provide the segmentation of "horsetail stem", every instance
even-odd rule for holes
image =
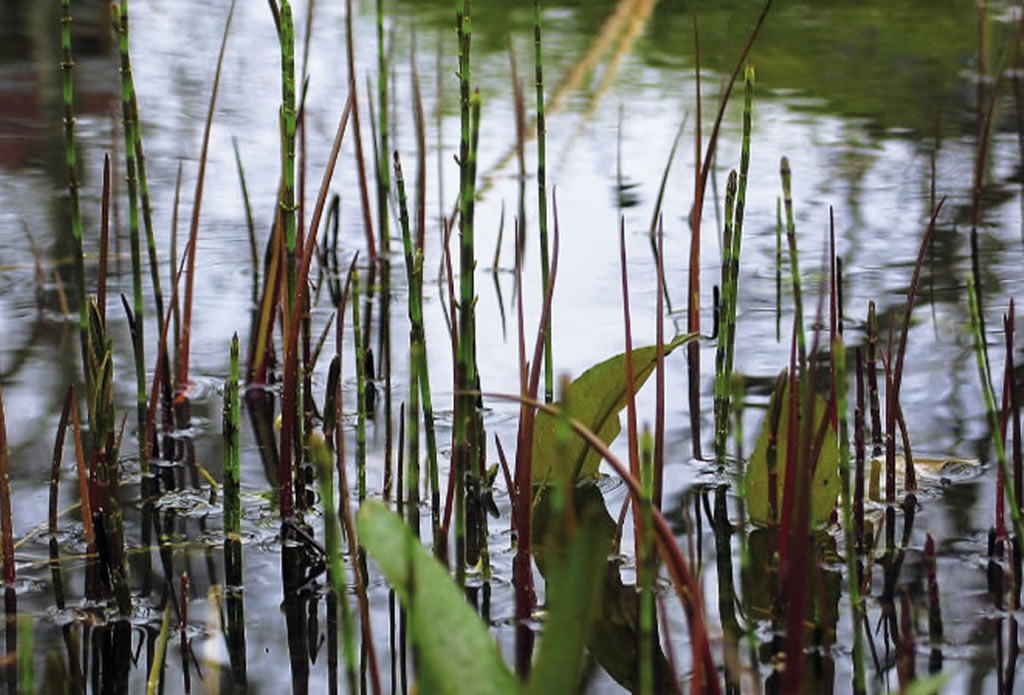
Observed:
[[[359,306],[360,292],[360,277],[358,269],[353,265],[351,275],[353,338],[355,345],[355,368],[357,384],[357,418],[356,441],[357,490],[360,503],[366,498],[366,395],[365,354],[363,346]]]
[[[400,159],[397,151],[394,157],[395,177],[398,194],[401,228],[409,289],[408,311],[411,325],[410,334],[410,345],[414,361],[411,372],[411,380],[413,372],[420,388],[427,453],[427,463],[430,486],[432,530],[436,553],[440,552],[440,495],[436,440],[423,317],[422,299],[423,287],[423,255],[421,247],[414,249],[409,219],[406,192]],[[410,411],[414,401],[410,398]],[[414,429],[410,426],[410,439]]]
[[[147,474],[149,469],[148,448],[144,440],[147,402],[144,317],[145,309],[142,285],[138,184],[136,161],[136,130],[138,126],[133,108],[134,90],[130,67],[127,0],[121,0],[120,9],[112,5],[114,23],[119,40],[122,107],[126,170],[129,201],[129,230],[131,254],[133,289],[133,308],[132,333],[136,375],[136,407],[138,423],[139,451],[140,464],[143,474]]]
[[[85,277],[82,238],[83,229],[79,200],[79,184],[77,172],[77,158],[74,136],[75,120],[73,98],[73,61],[71,49],[71,23],[70,0],[62,0],[61,21],[61,39],[62,55],[61,59],[63,100],[64,106],[63,125],[65,140],[65,158],[67,170],[67,182],[69,193],[76,282],[79,302],[79,326],[81,355],[88,393],[93,376],[89,370],[88,321],[88,304],[85,291]]]
[[[794,298],[794,305],[798,358],[798,362],[801,366],[806,364],[806,340],[804,331],[802,297],[795,229],[791,191],[791,171],[788,157],[782,156],[780,163],[780,172],[782,181],[784,204],[786,215],[786,233]]]
[[[239,342],[237,332],[232,337],[230,348],[230,374],[225,383],[223,425],[224,447],[224,473],[223,494],[225,543],[239,538],[241,532],[240,523],[241,519],[240,500],[240,420],[239,397]]]
[[[296,138],[297,121],[295,101],[294,26],[291,6],[288,0],[281,0],[281,23],[280,35],[282,67],[282,103],[281,110],[283,186],[282,197],[279,204],[285,235],[286,260],[287,298],[288,316],[294,311],[296,268],[295,262],[296,244],[295,160],[296,156],[295,142]]]
[[[733,295],[730,290],[733,276],[732,268],[733,264],[733,222],[735,198],[737,190],[737,171],[731,170],[727,180],[725,202],[725,223],[723,237],[722,287],[718,312],[720,318],[718,342],[716,353],[716,370],[714,388],[715,452],[719,464],[724,463],[725,452],[728,430],[728,416],[729,380],[726,368],[726,351],[728,343],[729,325],[723,320],[729,313],[729,304]]]

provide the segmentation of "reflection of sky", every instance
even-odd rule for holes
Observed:
[[[829,204],[835,207],[837,245],[846,262],[846,310],[852,321],[847,342],[861,344],[859,328],[870,298],[884,311],[901,305],[928,212],[929,144],[890,134],[875,140],[859,121],[812,113],[805,107],[813,95],[775,94],[769,83],[758,88],[743,247],[737,369],[759,378],[774,375],[788,360],[789,311],[783,316],[783,341],[774,342],[775,201],[780,193],[778,159],[790,157],[808,318],[812,313]],[[656,191],[675,129],[688,110],[690,121],[669,180],[664,209],[668,285],[677,308],[684,304],[689,232],[684,222],[693,196],[693,74],[669,77],[628,57],[610,92],[592,106],[589,94],[575,95],[548,122],[549,182],[557,192],[562,237],[554,309],[554,353],[559,372],[578,373],[622,348],[617,212],[614,207],[619,106],[623,104],[622,175],[639,190],[640,205],[626,211],[634,344],[653,342],[656,287],[646,232]],[[228,44],[211,141],[198,244],[192,373],[208,382],[226,373],[230,334],[248,332],[251,283],[248,241],[231,140],[237,137],[260,241],[265,240],[278,180],[278,58],[273,27],[264,3],[239,3]],[[167,260],[174,182],[179,160],[185,171],[178,230],[181,247],[187,234],[202,131],[225,9],[196,3],[133,3],[132,44],[160,256]],[[7,377],[4,395],[13,447],[44,456],[48,440],[65,384],[52,378],[52,352],[78,363],[72,322],[50,325],[37,344],[28,325],[35,319],[31,256],[25,249],[22,222],[45,250],[59,232],[53,198],[63,195],[64,173],[32,165],[0,171],[0,372],[5,373],[24,344],[34,345],[19,371]],[[910,339],[903,395],[911,433],[930,452],[970,456],[983,432],[974,363],[963,334],[966,239],[962,234],[936,272],[936,330],[923,300]],[[495,186],[477,207],[479,357],[484,390],[510,393],[518,390],[512,275],[500,274],[508,336],[503,338],[498,299],[489,273],[503,199],[506,211],[502,266],[511,266],[512,218],[518,201],[514,161],[494,175]],[[311,209],[346,89],[342,3],[320,3],[318,7],[309,69],[307,209]],[[428,126],[426,317],[436,409],[449,410],[451,362],[435,274],[439,258],[437,221],[436,31],[422,29],[418,55]],[[480,158],[482,174],[505,154],[515,138],[505,56],[491,54],[473,66],[486,80]],[[997,307],[1017,288],[1019,218],[1014,203],[988,215],[993,226],[983,241],[993,337]],[[77,119],[89,267],[94,270],[102,157],[112,140],[108,118],[94,111]],[[699,477],[689,464],[683,359],[670,358],[667,391],[672,487],[679,490]],[[415,166],[406,21],[396,24],[397,142],[410,186]],[[331,189],[341,194],[344,254],[363,248],[351,124]],[[966,207],[974,143],[948,139],[937,156],[937,193],[951,196],[946,209]],[[452,158],[458,145],[452,32],[445,32],[444,97],[448,104],[442,128],[445,210],[450,211],[458,177]],[[528,252],[524,296],[528,346],[532,344],[540,304],[535,179],[527,183]],[[131,400],[130,350],[117,292],[130,293],[130,266],[126,256],[108,294],[125,405]],[[405,398],[407,362],[402,256],[395,254],[393,334],[396,401]],[[718,282],[715,197],[709,189],[702,240],[702,314],[705,330],[710,330],[711,285]],[[723,125],[716,181],[721,190],[728,168],[738,163],[741,89],[737,89]],[[371,16],[362,16],[357,31],[358,82],[375,70],[376,48]],[[511,448],[517,407],[495,400],[487,422]],[[42,506],[34,495],[18,498],[14,521],[20,533],[42,520]],[[1013,140],[995,140],[993,175],[1005,179],[1016,152]],[[531,43],[516,43],[529,106],[533,103]],[[640,398],[641,420],[653,419],[653,388]],[[947,528],[939,515],[930,516],[933,531],[950,535],[974,530]],[[95,65],[82,62],[75,79],[96,82]],[[701,352],[705,376],[714,368],[712,342]],[[211,390],[204,405],[215,423],[219,397]],[[260,467],[253,457],[242,476],[262,481]],[[155,322],[147,324],[148,360],[152,370]],[[747,418],[746,434],[752,443],[760,411]],[[362,130],[368,145],[370,131],[364,90]],[[326,307],[314,312],[317,333],[329,314]],[[560,46],[558,22],[551,25],[549,46]],[[535,146],[527,145],[528,169],[534,170]],[[711,94],[703,107],[708,122],[715,102]],[[552,64],[566,65],[572,56],[553,56]],[[708,74],[706,94],[721,78]],[[51,271],[47,295],[56,307]],[[370,434],[378,449],[384,437]]]

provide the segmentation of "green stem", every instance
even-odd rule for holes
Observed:
[[[409,290],[408,310],[411,325],[410,332],[410,344],[413,362],[411,372],[418,382],[421,397],[427,452],[427,464],[430,483],[432,526],[435,553],[441,552],[440,523],[440,495],[436,440],[423,317],[422,299],[423,287],[423,257],[422,250],[414,248],[409,220],[406,191],[400,160],[397,151],[394,157],[395,177],[398,194],[400,221]],[[410,420],[409,435],[411,442],[414,429]],[[410,463],[413,452],[410,444]],[[414,402],[410,397],[410,411]]]
[[[295,254],[296,248],[295,160],[296,156],[295,142],[297,129],[295,100],[296,96],[294,54],[294,29],[291,5],[288,0],[281,0],[281,30],[280,34],[282,63],[282,99],[281,116],[282,138],[283,191],[280,207],[285,234],[288,316],[294,311],[296,272]]]
[[[133,310],[134,314],[132,335],[135,360],[138,431],[140,466],[144,476],[149,472],[148,450],[145,439],[147,403],[144,318],[145,309],[142,285],[138,185],[135,151],[137,125],[133,109],[134,89],[130,68],[127,0],[121,0],[120,9],[112,6],[119,42],[123,124],[125,147],[126,174],[129,202],[129,230],[131,253],[133,288]]]
[[[538,164],[537,169],[538,193],[538,224],[540,232],[542,289],[542,296],[546,296],[550,277],[550,266],[548,240],[546,154],[546,130],[542,51],[541,8],[540,0],[534,0],[534,35],[535,83],[537,106],[537,118],[536,123]],[[544,349],[545,403],[551,403],[553,399],[553,374],[552,333],[550,322],[545,330]]]
[[[65,152],[71,213],[71,228],[73,240],[75,272],[79,304],[80,347],[87,388],[86,393],[90,392],[94,374],[90,372],[89,346],[88,342],[89,332],[88,307],[85,291],[85,276],[82,243],[82,232],[83,228],[79,200],[79,183],[77,173],[77,158],[74,139],[75,119],[73,101],[73,61],[71,49],[71,23],[70,0],[62,0],[61,29],[61,39],[62,55],[61,59],[64,112],[63,121],[65,140]]]
[[[353,267],[352,274],[352,307],[353,337],[355,344],[355,367],[357,383],[357,419],[356,442],[357,490],[360,503],[365,499],[366,495],[366,379],[364,368],[364,354],[359,307],[360,291],[360,279],[358,269]]]
[[[854,530],[853,506],[850,482],[850,451],[847,420],[848,406],[847,402],[848,382],[846,371],[846,353],[841,333],[836,332],[833,337],[831,355],[834,364],[839,432],[839,462],[841,485],[841,500],[848,586],[852,625],[854,636],[853,652],[854,668],[854,691],[859,694],[866,693],[866,686],[864,662],[864,645],[861,627],[863,619],[863,606],[861,600],[859,574],[857,567],[857,547]]]
[[[1013,473],[1008,464],[1004,444],[1000,435],[1001,427],[993,389],[990,378],[990,370],[983,336],[978,294],[973,274],[969,273],[967,279],[968,300],[972,330],[980,380],[998,465],[1004,480],[1004,486],[1016,538],[1024,538],[1024,527],[1020,509],[1016,502],[1015,483]]]

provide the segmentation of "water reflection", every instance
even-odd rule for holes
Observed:
[[[941,195],[951,196],[936,229],[920,291],[905,397],[912,437],[943,453],[986,459],[990,438],[980,415],[972,356],[961,339],[971,225],[978,222],[982,282],[993,313],[1019,288],[1020,166],[1011,98],[997,100],[992,145],[978,211],[969,197],[974,148],[990,78],[979,80],[973,2],[867,2],[779,3],[750,56],[759,73],[749,229],[742,271],[739,365],[751,385],[770,382],[788,354],[774,333],[774,208],[779,154],[794,158],[801,247],[814,269],[826,202],[835,205],[847,281],[848,342],[861,345],[868,299],[877,301],[881,335],[901,324],[910,266],[927,214]],[[655,285],[645,237],[668,148],[686,112],[692,115],[666,190],[667,282],[677,302],[685,286],[684,253],[692,184],[694,14],[699,17],[705,119],[760,4],[747,1],[545,3],[551,144],[566,236],[565,266],[555,308],[556,361],[573,374],[620,349],[617,318],[606,297],[617,276],[610,241],[620,209],[626,216],[637,301],[646,307],[637,330],[649,335]],[[74,307],[60,118],[56,3],[5,2],[0,11],[0,326],[0,376],[9,408],[17,532],[42,522],[34,461],[45,460],[65,388],[79,379],[73,325],[62,316],[61,292]],[[266,6],[248,2],[233,34],[211,157],[211,192],[202,223],[197,305],[204,307],[195,347],[198,374],[223,376],[227,334],[257,323],[259,301],[242,260],[248,245],[230,136],[235,136],[247,172],[259,241],[265,241],[278,181],[276,48]],[[205,4],[137,2],[134,47],[162,259],[169,255],[173,182],[181,159],[190,178],[222,18]],[[268,559],[262,545],[228,547],[225,565],[228,661],[223,683],[284,682],[285,676],[253,656],[287,644],[294,691],[316,690],[335,673],[337,644],[328,641],[329,659],[318,658],[324,633],[337,637],[330,598],[321,620],[315,557]],[[490,2],[474,18],[475,73],[484,93],[486,192],[480,203],[482,249],[495,248],[500,205],[520,212],[506,226],[535,237],[532,174],[518,170],[508,51],[510,40],[524,77],[532,74],[532,8],[521,2]],[[940,558],[983,557],[993,487],[987,479],[955,481],[923,506],[924,520],[890,508],[885,518],[886,562],[873,571],[883,618],[876,648],[877,669],[895,670],[908,627],[900,622],[907,591],[924,583],[914,555],[925,525],[939,537]],[[105,2],[75,2],[76,102],[90,278],[97,234],[99,162],[118,142],[116,65]],[[776,587],[740,576],[740,598],[730,602],[736,547],[725,488],[695,492],[667,510],[679,538],[693,537],[692,559],[716,576],[729,660],[744,653],[742,618],[777,619]],[[216,515],[158,510],[128,502],[129,535],[141,537],[144,551],[132,560],[133,586],[147,603],[176,602],[172,580],[185,564],[199,594],[220,582],[217,554],[203,539],[218,534]],[[152,657],[158,619],[136,633],[121,622],[92,626],[46,622],[38,643],[66,645],[51,681],[57,689],[86,675],[94,690],[126,691],[138,687]],[[390,342],[392,322],[403,321],[404,284],[374,267],[362,310],[369,371],[380,377],[380,403],[369,403],[371,478],[390,486],[392,398],[405,390],[405,358]],[[446,80],[453,64],[449,1],[395,2],[387,23],[396,60],[394,138],[399,150],[411,149],[406,59],[415,27],[419,70]],[[984,688],[1002,654],[1004,685],[1013,683],[1017,632],[1012,615],[988,619],[974,632],[982,602],[973,598],[950,608],[950,641],[978,648],[942,653],[945,663],[971,662],[964,684]],[[206,490],[197,463],[219,480],[219,444],[209,423],[220,404],[214,392],[192,402],[193,411],[163,436],[162,490]],[[310,66],[309,141],[311,173],[322,165],[324,136],[346,84],[337,67],[342,5],[319,3]],[[244,477],[250,486],[245,531],[265,540],[272,501],[254,497],[278,485],[274,386],[246,391],[249,425]],[[822,567],[809,580],[818,589],[816,649],[806,656],[806,678],[826,689],[846,687],[848,665],[832,662],[830,646],[843,641],[838,573]],[[480,282],[482,379],[486,390],[518,390],[504,314],[516,310],[495,276],[495,290]],[[429,221],[451,211],[456,91],[447,83],[425,99],[439,126],[426,138],[444,180],[431,183]],[[631,682],[629,649],[633,599],[615,567],[605,589],[623,597],[593,652],[607,674],[594,687]],[[361,244],[355,174],[343,170],[332,252],[345,258]],[[65,571],[63,597],[28,591],[17,607],[31,616],[97,595],[80,587],[80,572]],[[968,595],[1001,577],[1005,547],[985,573],[955,567],[942,591]],[[1014,23],[1000,11],[988,23],[990,76]],[[717,169],[726,172],[738,150],[738,111],[728,109]],[[109,312],[118,368],[131,362],[128,331],[119,309]],[[506,616],[510,601],[497,584],[480,591],[480,613]],[[526,311],[537,305],[535,239],[526,242]],[[701,472],[681,455],[672,462],[675,492],[690,488]],[[437,289],[427,299],[433,345],[446,345]],[[757,531],[748,539],[759,566],[769,567],[774,541]],[[778,645],[768,642],[757,656],[769,689]],[[707,214],[705,265],[716,264],[715,215]],[[360,75],[373,70],[374,45],[357,37]],[[248,563],[245,618],[266,621],[245,634],[241,588],[243,556]],[[427,269],[440,265],[439,229],[429,232]],[[439,378],[450,369],[445,349],[431,349]],[[747,433],[756,433],[761,410],[749,408]],[[143,479],[143,491],[131,497],[148,501],[157,482]],[[111,294],[127,288],[128,278],[116,271]],[[686,406],[674,403],[669,418],[682,424]],[[129,406],[132,395],[118,386],[118,408]],[[370,37],[374,19],[367,14],[357,22]],[[682,392],[678,364],[668,391]],[[689,438],[683,424],[670,434],[681,442]],[[27,250],[25,228],[41,251]],[[1004,593],[989,588],[988,608]],[[131,661],[143,641],[147,657]],[[317,390],[324,375],[307,375]],[[67,500],[78,499],[69,477]],[[314,314],[315,336],[325,316]],[[153,542],[161,562],[149,562]]]

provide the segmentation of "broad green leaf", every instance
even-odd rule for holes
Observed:
[[[400,517],[378,501],[366,501],[358,512],[358,530],[360,541],[395,590],[408,613],[410,636],[418,657],[419,692],[484,695],[510,695],[522,692],[519,682],[507,667],[485,625],[471,608],[446,571],[412,535]]]
[[[622,430],[618,415],[626,405],[625,353],[621,353],[590,368],[571,383],[572,415],[590,429],[606,444],[610,444]],[[567,455],[563,458],[556,455],[558,450],[556,434],[558,419],[538,411],[533,440],[532,480],[534,484],[543,485],[559,479],[552,467],[557,465],[560,473],[569,472],[572,480],[595,477],[601,456],[581,438],[573,437],[566,448]],[[656,366],[656,345],[632,350],[634,389],[639,391]],[[666,355],[693,338],[693,333],[677,337],[663,347]]]
[[[582,526],[596,533],[603,560],[591,580],[600,583],[598,604],[585,635],[586,647],[597,663],[623,688],[633,692],[636,687],[639,630],[637,625],[638,593],[635,586],[622,584],[619,560],[606,558],[617,523],[609,512],[600,488],[592,480],[575,486],[572,490],[574,507],[579,518],[577,534],[582,533]],[[538,569],[548,583],[558,582],[560,561],[571,549],[567,550],[559,525],[561,520],[552,509],[551,498],[555,486],[547,486],[539,492],[535,510],[533,533],[533,550]],[[656,692],[672,692],[671,669],[660,646],[655,646]],[[547,600],[552,609],[552,617],[545,629],[545,635],[561,635],[564,628],[555,624],[561,595]],[[535,677],[531,682],[531,693],[577,692],[576,688],[558,689],[548,688],[545,681]],[[579,672],[574,670],[563,677],[576,679]],[[574,590],[582,594],[585,585],[578,583]],[[535,671],[545,667],[539,656]],[[550,648],[542,642],[541,651]],[[553,677],[545,673],[544,678]]]
[[[836,432],[831,426],[827,426],[824,439],[811,481],[811,524],[820,524],[826,522],[831,514],[840,490],[838,451]],[[758,523],[767,524],[772,522],[769,503],[768,448],[770,433],[770,418],[766,416],[746,471],[747,508],[751,519]],[[781,414],[778,422],[776,465],[779,514],[784,503],[783,494],[788,446],[788,431],[789,413],[787,393],[789,380],[785,379],[782,393],[774,393],[771,400],[781,398]],[[814,433],[818,432],[827,407],[826,399],[816,394],[814,398]]]
[[[584,648],[590,635],[593,619],[600,609],[604,569],[607,560],[610,538],[609,529],[601,525],[597,510],[588,508],[581,510],[576,533],[563,557],[549,559],[545,602],[549,608],[549,616],[545,625],[536,662],[533,668],[527,691],[530,695],[560,695],[577,691],[583,664]]]

